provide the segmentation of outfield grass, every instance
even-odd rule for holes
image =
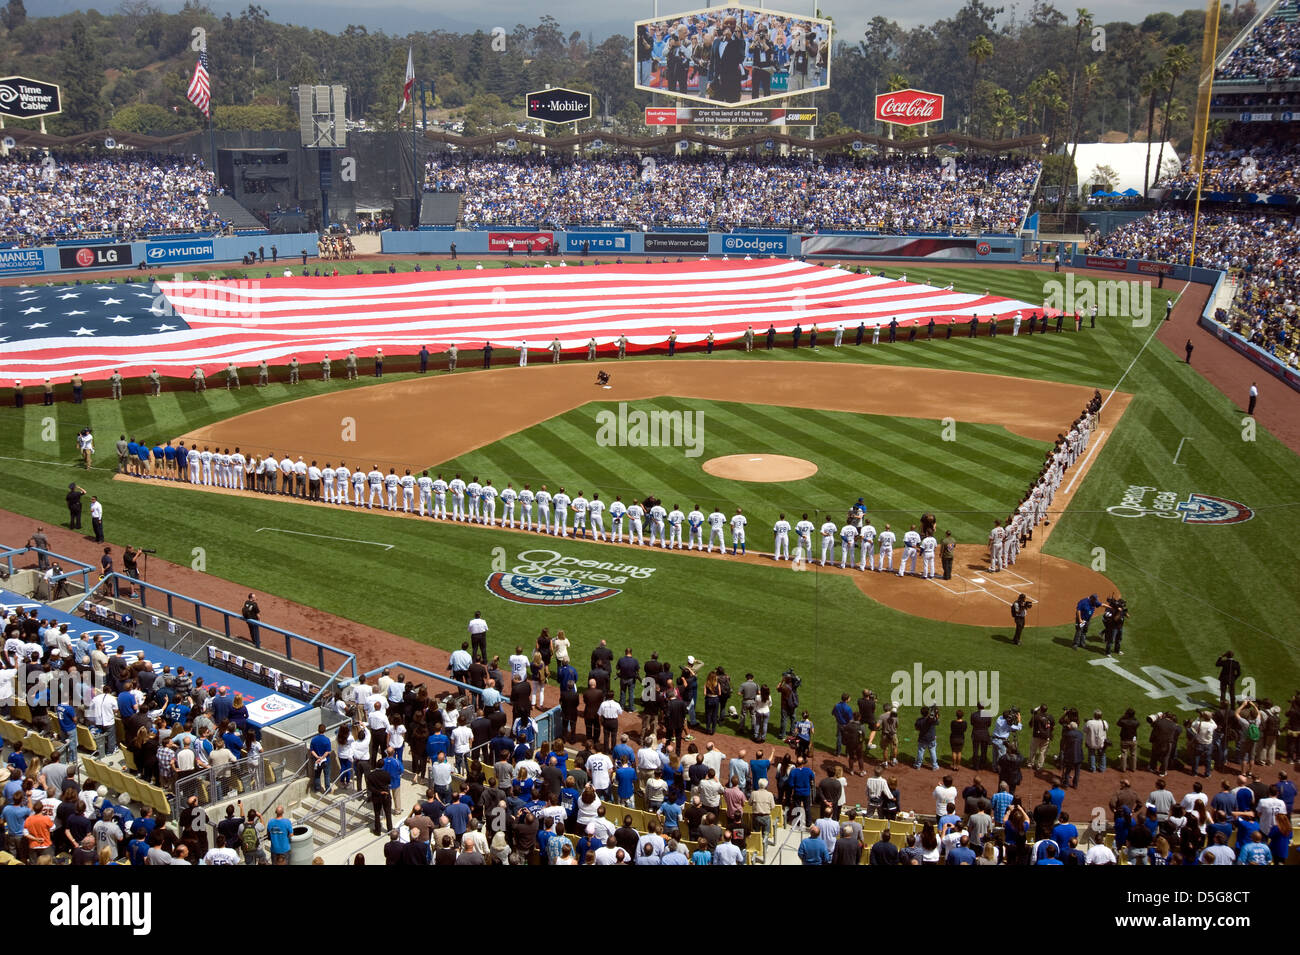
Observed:
[[[515,565],[526,538],[492,531],[444,526],[110,481],[108,473],[74,471],[73,436],[87,423],[97,429],[100,466],[111,466],[117,433],[167,437],[270,403],[352,385],[341,381],[204,393],[170,392],[155,401],[140,397],[0,411],[0,505],[52,524],[63,520],[62,487],[74,478],[106,501],[106,532],[111,543],[154,546],[165,559],[188,565],[196,545],[206,549],[208,572],[447,649],[462,639],[463,618],[480,606],[491,621],[495,650],[530,641],[541,626],[568,628],[580,657],[601,637],[680,662],[689,653],[735,672],[750,668],[774,686],[781,670],[793,664],[804,678],[803,695],[827,743],[830,707],[840,692],[871,686],[887,696],[893,672],[913,668],[999,670],[1001,702],[1101,705],[1112,719],[1123,705],[1170,706],[1175,700],[1160,681],[1209,675],[1218,652],[1234,646],[1262,695],[1285,698],[1300,684],[1297,509],[1300,493],[1296,456],[1263,430],[1246,442],[1240,410],[1157,341],[1150,342],[1121,385],[1137,395],[1048,544],[1047,551],[1088,565],[1101,560],[1134,608],[1121,667],[1155,687],[1153,699],[1123,676],[1089,664],[1096,654],[1069,651],[1067,628],[1029,630],[1024,648],[1010,649],[1001,630],[949,625],[903,615],[866,599],[846,577],[723,564],[672,553],[635,554],[655,570],[649,579],[629,581],[619,597],[584,606],[540,611],[490,598],[481,588],[491,570]],[[935,446],[933,423],[713,403],[708,405],[709,457],[716,439],[742,452],[765,434],[807,443],[810,458],[834,462],[808,485],[817,500],[894,499],[910,514],[929,502],[902,485],[911,472],[934,475],[937,496],[956,511],[957,494],[1000,499],[999,459],[1008,458],[1005,486],[1016,490],[1029,479],[1020,460],[1036,465],[1039,447],[996,428],[963,427],[957,446]],[[1096,330],[1058,335],[818,349],[755,351],[749,360],[860,362],[959,369],[1109,388],[1119,379],[1154,330],[1104,318]],[[629,452],[593,452],[590,405],[464,457],[497,481],[539,479],[651,490],[671,485],[684,496],[727,490],[677,453],[673,460]],[[1231,498],[1256,509],[1253,521],[1231,526],[1199,526],[1152,517],[1118,518],[1106,512],[1131,484]],[[1050,272],[913,269],[908,278],[1039,301]],[[252,531],[274,526],[394,544],[393,550]],[[728,497],[762,506],[782,487],[742,485]],[[607,561],[609,551],[590,544],[565,543],[564,554]],[[979,465],[970,482],[952,478],[954,459]],[[871,441],[881,442],[889,469],[872,473]],[[828,455],[844,428],[853,453]],[[659,407],[693,409],[707,403],[660,399]],[[45,418],[54,418],[58,439],[50,443]],[[1152,311],[1163,316],[1163,293],[1155,293]],[[688,351],[679,360],[708,360]]]

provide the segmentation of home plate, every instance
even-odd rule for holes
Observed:
[[[981,584],[985,582],[985,578],[980,578],[971,578],[972,583]]]
[[[760,457],[753,457],[749,459],[752,462],[762,461],[764,459]]]
[[[604,390],[611,390],[613,386],[609,385],[606,385],[602,386]]]

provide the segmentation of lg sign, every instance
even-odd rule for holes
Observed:
[[[127,244],[122,244],[60,249],[60,269],[111,268],[132,264],[132,247]]]
[[[944,95],[911,89],[876,95],[875,106],[875,117],[878,121],[907,126],[912,126],[941,121],[943,116]]]

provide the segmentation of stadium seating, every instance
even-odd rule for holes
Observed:
[[[832,157],[822,160],[701,157],[656,157],[653,166],[633,155],[592,159],[444,154],[430,157],[425,170],[426,191],[464,193],[462,215],[465,226],[519,225],[555,227],[612,223],[639,228],[709,226],[719,231],[742,226],[803,230],[858,229],[893,234],[915,232],[1016,231],[1027,210],[1040,167],[1038,160],[965,157],[890,156],[867,159]]]
[[[214,191],[214,177],[196,157],[156,156],[144,153],[117,153],[105,156],[64,156],[25,152],[0,161],[0,243],[25,245],[106,235],[128,239],[169,232],[212,232],[226,225],[208,209],[207,195]]]
[[[1264,19],[1233,51],[1216,72],[1216,81],[1249,79],[1276,80],[1300,77],[1300,0],[1283,0],[1269,17]]]

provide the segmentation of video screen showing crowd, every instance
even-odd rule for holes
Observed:
[[[768,99],[790,93],[814,91],[829,86],[830,21],[744,7],[730,6],[699,10],[636,24],[636,87],[647,90],[672,93],[709,102],[727,104]]]

